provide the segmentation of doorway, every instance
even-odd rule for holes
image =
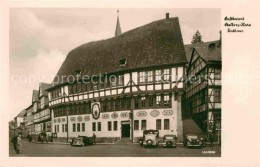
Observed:
[[[122,137],[130,137],[130,121],[124,122],[122,120],[121,124],[121,128],[122,126],[121,131]]]

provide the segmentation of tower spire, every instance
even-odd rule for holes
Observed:
[[[117,10],[117,21],[115,33],[115,36],[119,36],[118,35],[122,34],[121,27],[120,28],[119,14],[119,10]]]

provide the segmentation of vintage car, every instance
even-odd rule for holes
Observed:
[[[204,139],[203,138],[198,136],[199,135],[187,134],[189,135],[185,135],[183,141],[183,146],[186,147],[190,147],[188,148],[192,147],[202,148],[200,147],[202,147],[204,143]]]
[[[77,136],[79,137],[70,140],[71,147],[72,146],[83,146],[92,145],[93,144],[93,140],[92,137],[82,136]]]
[[[162,146],[163,145],[165,147],[176,147],[177,145],[177,136],[175,135],[164,135],[163,140]]]
[[[140,140],[140,144],[142,144],[145,148],[148,147],[156,147],[158,146],[159,138],[159,131],[157,130],[144,130],[143,133],[143,138],[144,139]]]

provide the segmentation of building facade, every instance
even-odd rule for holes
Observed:
[[[44,83],[40,83],[38,93],[38,98],[37,96],[38,101],[34,103],[34,106],[38,107],[34,113],[34,118],[35,134],[37,135],[41,135],[42,133],[46,133],[46,135],[51,136],[51,114],[49,108],[48,109],[49,103],[48,98],[48,94],[46,90],[47,89],[50,87],[50,84]],[[37,102],[37,106],[36,104]]]
[[[182,130],[181,98],[184,88],[183,77],[185,73],[185,65],[187,62],[178,18],[169,18],[168,13],[165,19],[154,22],[121,34],[116,33],[116,37],[105,40],[84,44],[71,51],[60,68],[55,79],[53,80],[52,87],[48,89],[49,93],[49,104],[52,115],[52,131],[57,134],[57,138],[65,141],[69,138],[76,137],[80,135],[92,136],[95,133],[98,143],[107,140],[119,140],[124,137],[136,142],[143,134],[143,130],[150,129],[158,129],[161,137],[166,134],[176,134],[181,142],[182,136]],[[72,81],[71,78],[77,78],[77,81]],[[120,26],[119,19],[116,26]],[[66,79],[61,82],[61,78]]]
[[[185,84],[185,95],[183,99],[183,118],[192,118],[196,123],[203,131],[205,133],[213,132],[215,135],[215,139],[220,142],[221,126],[221,71],[222,67],[221,54],[221,40],[216,41],[208,42],[198,44],[194,44],[185,46],[186,52],[190,57],[189,64],[187,70],[187,84]]]

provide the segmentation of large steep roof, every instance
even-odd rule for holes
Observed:
[[[157,66],[175,64],[186,63],[187,61],[185,55],[184,47],[180,27],[178,17],[160,20],[159,20],[124,33],[118,36],[108,39],[84,44],[70,51],[58,72],[56,78],[63,76],[76,75],[76,71],[81,70],[81,76],[86,75],[90,76],[95,75],[129,70],[139,68],[144,68],[153,66]],[[126,58],[126,65],[120,65],[119,61]],[[54,79],[53,84],[60,84],[61,82]]]

